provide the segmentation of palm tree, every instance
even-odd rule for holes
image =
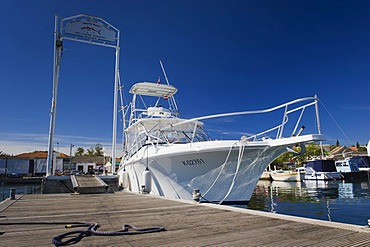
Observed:
[[[85,155],[90,156],[94,156],[95,151],[93,147],[89,148],[91,149],[87,149],[87,154]]]
[[[98,156],[104,156],[103,149],[102,145],[100,144],[96,144],[95,149],[95,155]]]
[[[84,149],[81,147],[79,147],[76,149],[75,156],[83,156],[84,152]]]

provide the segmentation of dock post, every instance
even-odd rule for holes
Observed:
[[[10,194],[9,197],[11,200],[15,200],[16,189],[15,188],[11,188],[10,190]]]

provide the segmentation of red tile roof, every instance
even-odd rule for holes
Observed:
[[[46,151],[36,151],[28,153],[23,153],[16,155],[15,156],[15,157],[24,158],[47,158],[48,152]],[[63,153],[58,153],[60,154],[59,157],[64,158],[69,158],[69,156]]]

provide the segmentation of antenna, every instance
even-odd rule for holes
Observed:
[[[170,85],[169,82],[168,78],[165,71],[164,67],[161,60],[160,61],[161,68],[165,77],[167,84]]]
[[[170,103],[172,100],[172,102],[174,106],[173,106],[176,112],[176,115],[179,116],[179,112],[178,109],[174,96],[170,96],[172,97],[169,97]],[[170,86],[168,78],[163,65],[162,61],[160,59],[159,63],[160,61],[161,68],[166,80],[168,86],[169,84]]]

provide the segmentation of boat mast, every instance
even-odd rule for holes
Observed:
[[[116,49],[115,56],[116,54],[115,65],[115,75],[114,94],[113,115],[113,125],[112,130],[113,128],[112,135],[112,160],[111,165],[112,163],[111,170],[111,174],[114,174],[115,170],[116,162],[116,151],[117,123],[118,99],[118,95],[119,85],[118,87],[119,81],[119,49],[120,51],[119,42],[119,32],[118,30],[118,34],[117,43],[115,49]]]
[[[58,16],[55,15],[55,19],[54,42],[54,51],[53,74],[53,90],[51,110],[50,117],[49,134],[48,149],[48,153],[46,171],[46,176],[51,176],[51,170],[56,170],[51,168],[54,166],[57,164],[53,164],[53,148],[55,126],[56,114],[57,97],[60,65],[61,56],[63,48],[61,35],[58,31]]]

